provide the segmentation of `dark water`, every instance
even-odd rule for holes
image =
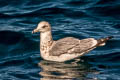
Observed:
[[[58,79],[65,80],[63,79],[70,80],[120,80],[120,1],[118,0],[0,0],[0,80],[51,80]],[[43,60],[40,56],[39,51],[39,33],[34,35],[30,33],[37,25],[40,21],[44,21],[43,20],[50,22],[52,26],[53,32],[53,36],[55,40],[68,36],[71,36],[82,39],[84,38],[93,37],[97,39],[103,37],[105,37],[111,35],[115,36],[115,38],[110,41],[106,44],[106,46],[98,48],[89,53],[82,57],[81,56],[81,61],[77,63],[70,62],[62,63],[48,62]]]

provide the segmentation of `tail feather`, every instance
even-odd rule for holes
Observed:
[[[96,45],[100,46],[106,43],[106,41],[107,41],[113,38],[113,36],[110,36],[105,38],[99,39],[97,41],[98,44]]]

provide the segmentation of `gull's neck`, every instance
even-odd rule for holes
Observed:
[[[46,31],[48,32],[41,33],[40,36],[40,45],[43,46],[50,46],[51,45],[53,41],[51,31]]]

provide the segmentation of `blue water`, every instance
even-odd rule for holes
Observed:
[[[56,80],[54,79],[69,80],[120,80],[120,1],[118,0],[0,0],[0,80],[43,80]],[[40,57],[39,46],[39,33],[33,35],[31,32],[37,25],[40,21],[49,21],[52,26],[52,32],[54,40],[55,40],[68,36],[76,37],[77,38],[82,39],[90,37],[93,37],[97,39],[108,36],[114,36],[114,39],[111,40],[107,42],[106,46],[97,48],[89,53],[82,57],[80,62],[74,63],[74,61],[63,63],[49,62],[44,60]]]

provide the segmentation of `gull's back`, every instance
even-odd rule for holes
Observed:
[[[97,41],[95,39],[91,38],[84,39],[80,40],[76,38],[71,37],[67,37],[56,41],[55,42],[49,52],[51,56],[60,56],[66,54],[80,54],[89,50],[95,48],[95,47],[97,43]]]

